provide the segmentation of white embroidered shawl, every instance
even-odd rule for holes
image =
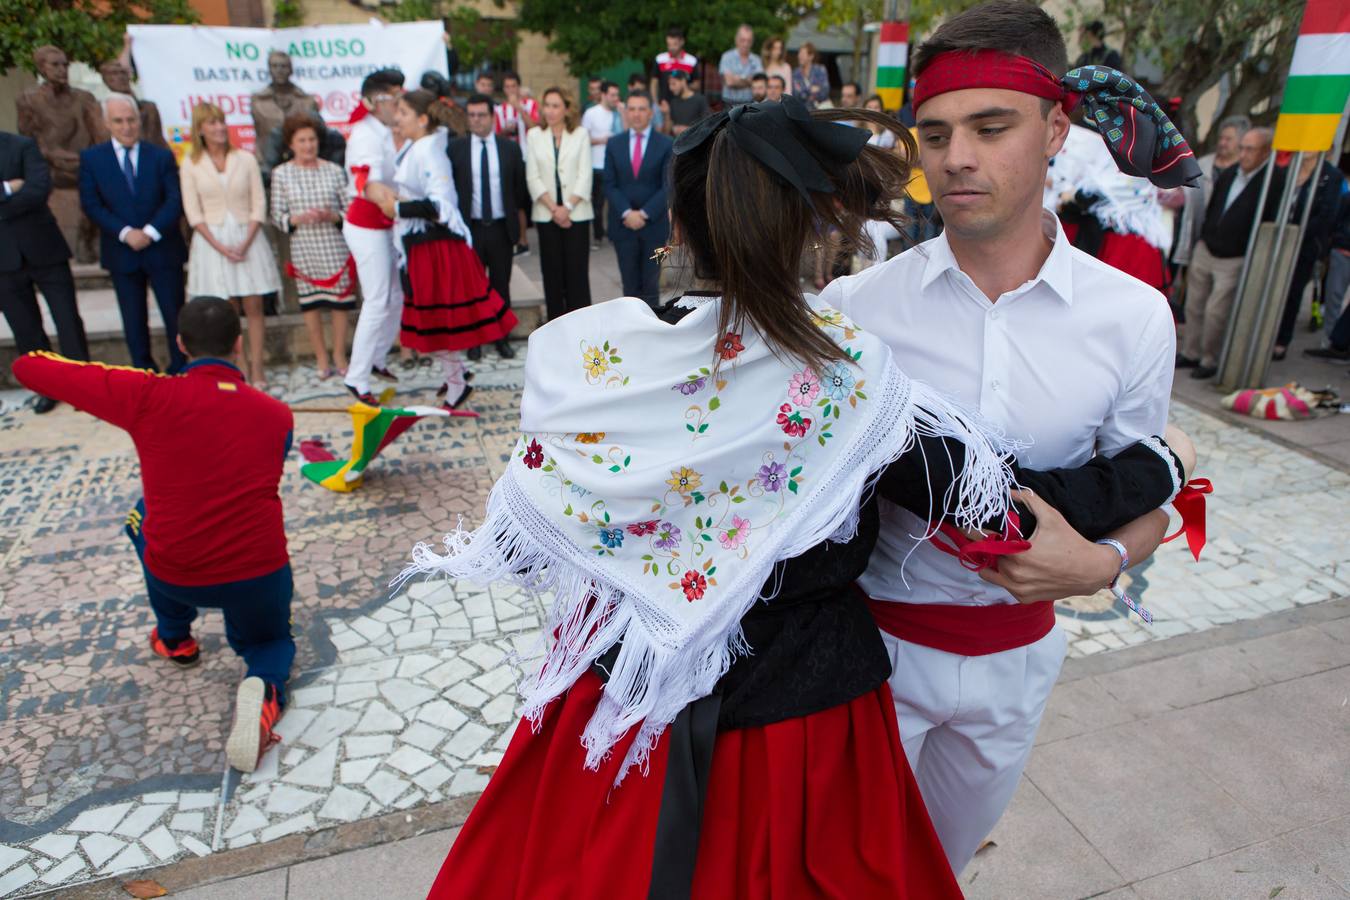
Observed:
[[[641,765],[662,731],[686,704],[709,693],[737,655],[749,653],[738,623],[765,591],[775,565],[829,539],[847,539],[856,531],[860,506],[872,477],[924,435],[956,436],[968,445],[964,474],[953,488],[961,522],[973,526],[1002,516],[1013,481],[1000,436],[925,385],[908,379],[892,362],[890,349],[831,308],[817,306],[818,323],[851,358],[818,371],[776,357],[756,334],[718,334],[715,298],[673,324],[664,323],[638,298],[623,298],[571,313],[546,325],[530,337],[518,444],[507,470],[492,489],[483,523],[475,532],[458,529],[445,536],[445,556],[419,544],[404,576],[436,572],[481,583],[503,580],[555,595],[549,623],[552,641],[542,667],[524,687],[526,716],[534,720],[611,646],[622,640],[601,700],[581,738],[593,769],[632,726],[640,727],[618,778],[634,763]]]
[[[1105,227],[1121,233],[1138,235],[1154,247],[1165,253],[1171,249],[1172,227],[1158,198],[1158,189],[1146,179],[1122,172],[1099,134],[1083,126],[1072,125],[1063,148],[1053,159],[1048,175],[1051,184],[1046,193],[1048,208],[1054,211],[1063,192],[1080,190],[1100,198],[1088,211]]]

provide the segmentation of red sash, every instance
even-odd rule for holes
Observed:
[[[392,228],[393,220],[386,216],[378,205],[362,196],[369,176],[370,165],[351,166],[357,195],[349,204],[346,217],[348,222],[360,227],[380,230]]]
[[[878,600],[869,597],[867,603],[880,630],[906,641],[963,656],[982,656],[1029,645],[1041,639],[1053,629],[1055,622],[1054,601],[1041,601],[1027,604],[1005,603],[990,605],[924,604]]]

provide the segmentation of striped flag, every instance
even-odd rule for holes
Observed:
[[[1350,92],[1350,4],[1343,0],[1307,0],[1277,123],[1274,144],[1276,150],[1315,152],[1330,150]]]
[[[889,21],[881,25],[875,82],[877,94],[881,97],[884,109],[897,110],[903,105],[907,66],[909,29],[907,22]]]
[[[423,417],[476,417],[476,413],[434,407],[416,406],[404,408],[375,407],[357,401],[347,408],[352,417],[354,434],[350,460],[338,460],[318,442],[303,441],[300,452],[309,462],[301,467],[302,476],[335,492],[351,492],[360,486],[365,469],[381,451]]]

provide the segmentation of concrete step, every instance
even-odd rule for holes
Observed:
[[[115,294],[111,286],[89,287],[77,287],[77,300],[93,359],[117,365],[130,364]],[[298,311],[289,311],[266,319],[268,364],[283,364],[314,357],[302,316]],[[512,306],[521,321],[511,337],[522,340],[543,322],[543,295],[538,283],[517,265],[512,272]],[[9,367],[18,353],[7,321],[0,319],[0,386],[15,387]],[[151,294],[147,302],[152,342],[156,356],[162,360],[167,356],[162,318]],[[55,326],[44,301],[39,298],[46,333],[55,349],[57,345]],[[87,266],[71,266],[78,271],[77,280],[85,277],[87,284],[96,280]],[[107,279],[106,271],[92,267],[102,274]],[[353,328],[357,317],[352,314]]]

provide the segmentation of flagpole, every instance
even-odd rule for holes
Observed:
[[[317,413],[332,414],[341,413],[346,414],[352,412],[347,408],[315,408],[291,407],[292,413]],[[480,418],[478,412],[463,410],[447,410],[448,417]]]

